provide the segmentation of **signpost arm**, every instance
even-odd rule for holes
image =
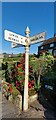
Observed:
[[[26,45],[25,48],[25,78],[24,91],[24,106],[23,107],[24,111],[28,109],[28,84],[29,72],[29,45]],[[26,29],[26,36],[29,41],[29,37],[30,31],[28,27]]]

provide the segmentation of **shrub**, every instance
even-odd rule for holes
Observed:
[[[24,91],[24,87],[25,75],[25,55],[24,53],[20,61],[21,62],[17,62],[17,66],[15,63],[11,68],[11,74],[10,72],[11,76],[11,78],[10,76],[11,80],[11,81],[14,85],[21,93],[22,95]],[[31,66],[29,64],[29,77],[28,88],[33,88],[34,86],[33,72],[33,70]]]
[[[20,92],[15,88],[17,87],[13,87],[12,92],[12,96],[14,100],[17,96],[18,95],[20,95]]]

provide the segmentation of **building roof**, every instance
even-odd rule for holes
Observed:
[[[49,39],[44,41],[41,46],[48,44],[55,42],[56,42],[56,37],[52,38]]]

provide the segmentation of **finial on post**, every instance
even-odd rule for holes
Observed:
[[[30,31],[29,27],[27,26],[25,30],[25,33],[27,37],[29,37]]]

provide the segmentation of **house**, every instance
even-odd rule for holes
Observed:
[[[17,56],[19,54],[12,54],[14,53],[10,54],[5,53],[1,54],[0,55],[0,60],[4,58],[4,57],[8,57],[9,58]]]
[[[4,57],[4,55],[2,54],[0,54],[0,59],[3,59]]]
[[[54,34],[54,37],[44,41],[43,44],[41,44],[38,48],[38,55],[42,54],[42,53],[47,51],[51,53],[55,58],[56,56],[56,34]]]

